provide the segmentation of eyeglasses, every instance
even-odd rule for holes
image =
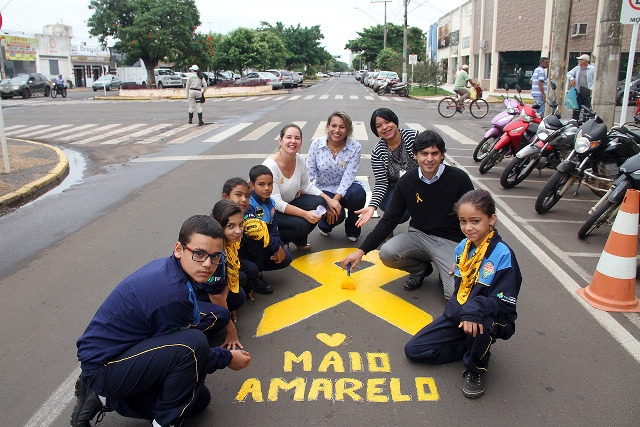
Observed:
[[[221,263],[223,261],[224,255],[223,253],[208,253],[204,251],[200,250],[194,250],[183,244],[182,245],[184,249],[186,249],[192,253],[192,259],[197,262],[202,263],[209,259],[210,259],[212,264],[216,265]]]

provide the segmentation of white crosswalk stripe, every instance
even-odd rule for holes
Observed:
[[[108,124],[100,127],[100,128],[88,130],[78,133],[60,138],[59,140],[63,142],[72,141],[77,141],[81,138],[85,136],[95,134],[110,129],[117,127],[122,126],[121,124]]]
[[[67,129],[51,134],[47,134],[47,138],[56,138],[60,136],[69,134],[73,132],[77,132],[83,130],[97,126],[99,125],[95,124],[84,124],[86,125],[82,125],[69,128],[71,129]]]
[[[104,133],[97,133],[90,137],[85,139],[73,142],[71,144],[83,145],[89,143],[96,142],[119,134],[125,132],[125,133],[146,125],[143,123],[139,123],[137,124],[130,125],[123,128],[117,128],[111,131]]]
[[[27,128],[20,129],[11,133],[11,137],[12,136],[22,137],[23,134],[27,134],[38,129],[42,129],[43,128],[48,127],[48,125],[35,125]]]
[[[268,122],[253,131],[247,135],[239,139],[239,141],[255,141],[270,131],[281,122]]]
[[[44,129],[37,130],[29,133],[23,134],[22,135],[23,138],[29,138],[40,135],[47,134],[49,132],[58,130],[70,127],[73,125],[69,124],[62,124],[64,125],[60,125],[48,127]]]
[[[122,142],[129,141],[138,137],[143,136],[148,134],[165,128],[171,126],[170,124],[158,124],[160,125],[152,126],[134,133],[122,136],[117,138],[102,142],[99,144],[112,145],[118,144]],[[141,126],[145,126],[145,124],[141,124]]]
[[[241,123],[237,125],[223,131],[203,141],[206,142],[219,142],[223,141],[229,137],[234,135],[241,131],[245,128],[251,125],[253,123]]]
[[[467,145],[478,145],[478,142],[473,140],[465,135],[446,125],[434,125],[434,127],[441,131],[443,134],[447,135],[452,138],[456,141],[462,144]]]

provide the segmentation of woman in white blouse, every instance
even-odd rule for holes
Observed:
[[[366,193],[363,187],[356,178],[362,149],[360,143],[352,138],[353,130],[353,124],[347,113],[343,111],[336,111],[328,117],[326,127],[326,135],[318,138],[312,142],[306,161],[307,170],[310,180],[327,195],[340,203],[341,207],[339,215],[335,216],[329,213],[318,222],[318,227],[323,236],[328,236],[334,227],[345,221],[345,233],[348,239],[355,242],[360,235],[361,229],[355,225],[359,215],[354,213],[364,207],[366,200]],[[345,216],[348,209],[348,217]]]
[[[298,154],[302,144],[302,132],[299,126],[292,124],[288,124],[280,132],[278,152],[265,159],[263,163],[272,171],[274,180],[273,191],[271,197],[274,198],[279,231],[281,239],[285,244],[291,242],[295,244],[298,250],[309,250],[311,246],[306,239],[323,215],[315,211],[321,205],[327,209],[327,214],[338,216],[341,208],[339,201],[332,199],[310,182],[305,165],[305,159]]]

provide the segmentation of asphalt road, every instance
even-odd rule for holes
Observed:
[[[370,266],[359,271],[357,291],[340,291],[337,284],[343,273],[332,264],[355,246],[337,229],[328,239],[315,232],[311,235],[312,253],[292,252],[296,262],[287,270],[267,274],[277,292],[248,301],[238,312],[240,340],[252,355],[252,365],[241,373],[223,369],[206,379],[214,399],[208,411],[187,425],[341,426],[346,425],[637,425],[640,337],[638,315],[607,314],[586,306],[574,291],[589,283],[608,235],[608,229],[596,232],[585,242],[575,236],[596,196],[582,188],[577,197],[567,195],[548,215],[536,215],[532,203],[552,171],[543,171],[510,191],[500,188],[499,177],[506,160],[482,177],[470,155],[500,107],[494,104],[487,118],[478,121],[465,114],[446,120],[438,115],[435,103],[386,95],[382,99],[347,76],[275,96],[207,101],[203,134],[195,127],[147,143],[139,142],[185,124],[186,101],[117,102],[76,99],[61,105],[55,99],[3,109],[6,126],[95,125],[93,134],[66,140],[47,133],[32,138],[82,154],[87,166],[78,182],[58,194],[46,196],[0,219],[0,320],[5,327],[0,331],[0,425],[68,426],[77,369],[75,342],[104,298],[120,280],[150,260],[170,254],[181,222],[194,213],[208,213],[220,196],[222,183],[231,176],[247,176],[249,168],[277,149],[276,134],[285,123],[296,122],[303,128],[303,153],[332,110],[343,109],[351,115],[365,155],[358,175],[372,176],[368,156],[376,140],[368,127],[370,113],[380,105],[394,109],[404,127],[433,128],[443,133],[447,146],[447,160],[470,172],[476,186],[490,189],[498,201],[498,230],[518,256],[524,279],[518,305],[517,334],[493,347],[486,396],[474,401],[462,397],[462,363],[434,367],[412,364],[402,355],[405,342],[431,318],[441,314],[445,301],[433,275],[417,292],[403,291],[404,275],[380,267],[373,252]],[[110,412],[100,426],[144,426],[149,422],[124,419]],[[88,136],[104,135],[109,124],[128,133],[87,141]],[[172,126],[135,137],[132,133],[166,123]],[[375,225],[375,219],[365,227],[365,233]]]

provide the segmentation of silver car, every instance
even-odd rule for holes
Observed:
[[[107,74],[102,76],[91,84],[94,92],[98,90],[105,90],[109,91],[113,89],[120,89],[121,85],[121,81],[119,77],[111,74]]]
[[[246,75],[242,77],[238,80],[240,84],[245,84],[251,82],[258,82],[263,81],[272,86],[272,89],[280,89],[283,87],[281,82],[277,76],[272,73],[268,72],[251,72]]]
[[[288,71],[284,70],[265,70],[265,71],[273,74],[276,75],[281,82],[283,87],[285,88],[294,87],[294,83],[292,74]]]

